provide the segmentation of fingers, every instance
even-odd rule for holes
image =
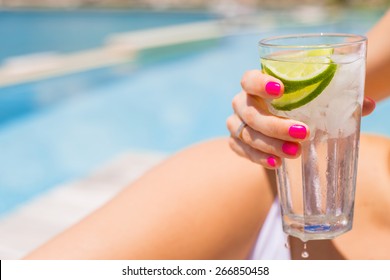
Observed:
[[[238,154],[264,166],[272,169],[280,166],[283,158],[296,158],[300,156],[301,152],[301,142],[309,138],[310,131],[307,125],[301,122],[275,116],[268,111],[266,100],[278,98],[283,94],[284,90],[283,83],[279,80],[263,73],[259,70],[246,71],[241,80],[242,91],[234,97],[232,104],[235,114],[229,117],[227,121],[227,126],[232,136],[230,140],[230,147]],[[365,96],[363,103],[363,116],[370,114],[375,108],[375,101]]]
[[[228,118],[227,127],[233,136],[232,139],[234,140],[231,144],[232,149],[242,156],[244,156],[255,162],[259,163],[268,168],[278,167],[281,162],[280,158],[297,158],[301,152],[301,147],[298,142],[290,141],[285,141],[280,139],[267,136],[258,131],[254,130],[249,126],[245,126],[240,133],[236,134],[242,123],[241,119],[237,115],[233,115]],[[269,158],[273,156],[273,160]]]
[[[249,94],[261,97],[267,99],[272,99],[280,97],[284,93],[284,88],[283,83],[279,80],[271,76],[267,75],[263,73],[259,70],[251,70],[246,72],[243,76],[241,81],[241,85],[244,91]]]
[[[362,114],[364,116],[366,116],[372,113],[374,110],[376,106],[376,102],[372,99],[368,97],[364,97],[363,103]]]
[[[281,159],[275,155],[267,154],[261,151],[255,149],[245,144],[238,139],[231,137],[229,140],[229,144],[232,150],[236,152],[239,155],[246,158],[250,159],[252,162],[260,164],[265,167],[269,169],[278,168],[281,164]]]
[[[309,134],[309,129],[307,125],[301,122],[296,121],[275,116],[270,113],[269,112],[266,105],[263,100],[254,96],[248,95],[242,92],[235,96],[232,104],[235,114],[251,128],[251,129],[269,137],[283,140],[296,142],[297,141],[302,141],[308,138]],[[238,127],[232,126],[232,130]]]
[[[267,105],[265,100],[277,98],[281,96],[285,90],[282,82],[275,78],[265,74],[258,70],[252,70],[244,73],[241,83],[243,90],[233,98],[232,105],[235,113],[227,119],[227,127],[231,134],[230,145],[233,150],[239,155],[245,157],[270,169],[278,168],[282,162],[282,158],[296,158],[300,156],[301,152],[301,147],[300,143],[309,137],[309,129],[306,124],[292,120],[275,116],[269,113]]]

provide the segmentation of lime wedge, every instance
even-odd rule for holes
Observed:
[[[300,107],[308,103],[318,96],[328,85],[331,81],[337,69],[337,65],[330,59],[334,49],[328,48],[322,49],[318,49],[306,51],[302,51],[286,52],[272,55],[262,59],[262,67],[264,72],[279,79],[283,82],[285,90],[283,96],[272,101],[271,104],[277,110],[289,111]]]
[[[306,51],[299,51],[269,56],[261,60],[263,71],[266,73],[277,78],[282,81],[285,87],[284,93],[287,94],[291,93],[303,88],[317,83],[325,79],[335,71],[330,57],[333,53],[333,49],[329,48],[325,48],[323,49],[318,49]]]
[[[329,70],[330,74],[322,80],[317,82],[313,84],[297,90],[288,94],[283,94],[283,96],[279,98],[272,101],[271,104],[275,109],[283,111],[290,111],[294,109],[298,108],[308,103],[314,99],[328,86],[332,79],[335,73],[337,66],[334,64],[332,64],[329,66],[331,70]]]

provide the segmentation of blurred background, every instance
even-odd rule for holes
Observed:
[[[236,2],[237,4],[248,5],[261,8],[268,7],[281,7],[283,8],[292,7],[309,4],[314,5],[331,5],[366,8],[374,6],[385,6],[389,4],[389,1],[385,0],[303,0],[282,0],[278,1],[268,0],[238,0],[234,1],[228,0],[188,0],[186,1],[180,0],[100,0],[1,0],[0,3],[5,7],[41,7],[45,8],[50,7],[69,7],[73,8],[86,7],[98,7],[111,8],[115,7],[126,8],[147,8],[186,9],[207,8],[215,2]]]
[[[259,67],[257,42],[266,36],[291,33],[332,32],[366,33],[384,13],[390,5],[390,0],[207,0],[0,0],[0,215],[6,215],[32,199],[65,183],[81,180],[116,158],[127,153],[168,155],[196,142],[215,137],[228,135],[225,125],[226,118],[231,112],[231,99],[240,90],[240,79],[245,70]],[[363,121],[363,131],[390,135],[390,128],[379,120],[389,119],[390,104],[385,100],[374,114]]]

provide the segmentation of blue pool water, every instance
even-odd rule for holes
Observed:
[[[214,19],[215,15],[202,12],[155,12],[138,10],[134,11],[124,10],[101,11],[97,10],[74,10],[64,11],[40,10],[34,11],[4,10],[0,10],[0,38],[2,38],[0,46],[0,62],[12,56],[18,56],[38,52],[69,52],[98,47],[104,43],[108,35],[115,33],[157,27]]]
[[[158,54],[149,53],[147,63],[143,62],[123,65],[8,87],[0,89],[0,214],[8,211],[32,197],[61,183],[80,178],[119,154],[128,151],[152,151],[172,153],[194,143],[205,139],[228,134],[225,125],[226,117],[231,114],[231,99],[240,89],[240,78],[245,70],[259,67],[258,62],[257,43],[260,37],[285,33],[310,32],[346,32],[365,33],[372,25],[378,16],[371,16],[364,20],[359,15],[349,15],[340,21],[311,27],[301,26],[284,27],[283,32],[278,29],[232,36],[207,44],[175,49],[172,53]],[[379,105],[375,114],[363,120],[363,130],[390,135],[390,128],[381,121],[389,118],[390,100]]]

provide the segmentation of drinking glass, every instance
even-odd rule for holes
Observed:
[[[299,238],[303,241],[318,239],[332,239],[352,229],[353,219],[361,115],[364,89],[367,39],[363,36],[350,34],[321,33],[280,36],[263,39],[259,43],[262,71],[278,78],[284,83],[285,91],[281,98],[268,102],[268,107],[271,113],[306,123],[310,129],[310,138],[301,143],[302,151],[300,159],[283,159],[281,167],[276,170],[279,199],[281,207],[283,229],[285,233]]]

